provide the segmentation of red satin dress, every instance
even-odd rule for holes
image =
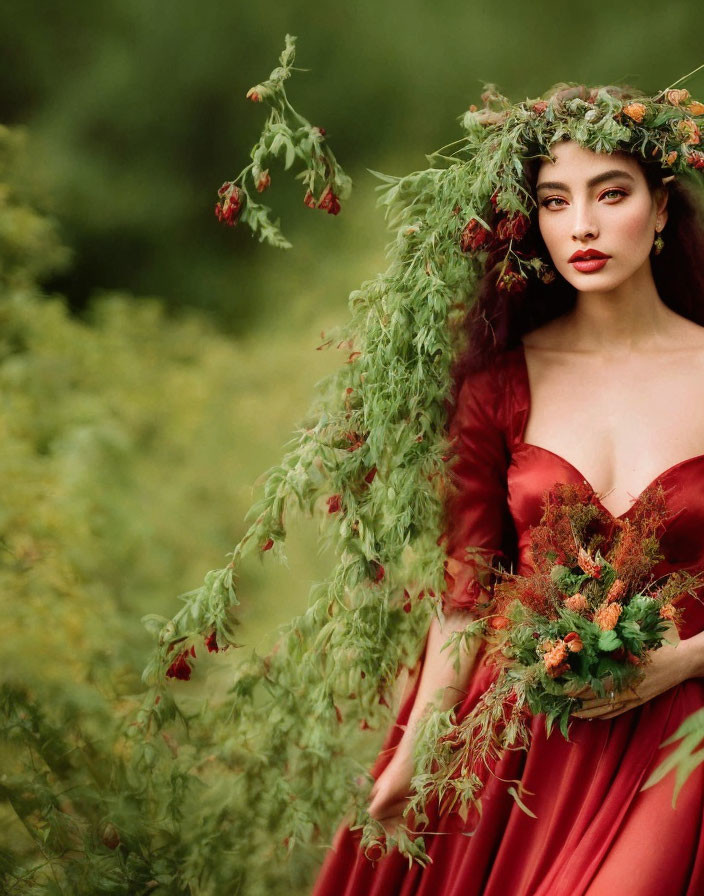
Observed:
[[[704,892],[704,764],[698,766],[684,784],[672,809],[674,773],[647,790],[639,789],[653,770],[678,744],[659,747],[690,713],[704,706],[704,678],[691,678],[641,705],[610,719],[571,719],[569,743],[557,730],[547,739],[543,714],[533,717],[530,748],[506,753],[482,790],[482,818],[464,823],[456,812],[431,817],[424,844],[432,862],[425,869],[394,852],[374,863],[358,850],[359,834],[341,826],[314,887],[314,896],[648,896],[702,896]],[[449,432],[458,437],[458,459],[453,468],[459,490],[448,535],[448,561],[456,575],[445,596],[446,604],[472,609],[477,583],[464,559],[467,544],[488,549],[498,558],[513,557],[517,573],[529,572],[528,529],[541,521],[543,493],[557,482],[586,482],[581,472],[558,454],[522,441],[531,403],[524,349],[519,345],[464,381]],[[683,459],[656,477],[666,495],[669,518],[660,543],[665,556],[652,571],[656,577],[682,567],[696,573],[704,568],[704,455]],[[471,709],[496,675],[480,650],[466,696],[457,711],[460,719]],[[415,689],[406,699],[373,770],[377,776],[389,761],[415,699]],[[704,604],[688,596],[679,635],[685,639],[704,629]],[[526,792],[522,800],[536,817],[523,813],[507,790],[506,779],[521,779]],[[637,506],[642,492],[626,512],[615,518],[627,518]]]

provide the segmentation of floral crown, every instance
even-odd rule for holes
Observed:
[[[660,165],[664,183],[678,175],[704,168],[704,153],[698,149],[701,134],[697,121],[704,116],[704,104],[693,99],[687,89],[670,88],[650,97],[630,88],[611,86],[589,88],[572,82],[557,84],[540,97],[513,104],[491,84],[486,85],[481,96],[484,108],[473,106],[459,119],[467,132],[466,142],[454,155],[465,158],[473,213],[461,231],[460,242],[463,252],[480,253],[486,270],[497,266],[497,285],[502,292],[523,292],[532,273],[548,283],[555,279],[555,273],[525,240],[530,228],[530,214],[536,203],[528,183],[525,162],[532,158],[553,157],[551,145],[569,139],[598,153],[628,152]]]

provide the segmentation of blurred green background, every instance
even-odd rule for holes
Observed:
[[[242,534],[256,479],[279,459],[320,378],[345,356],[317,349],[325,330],[345,319],[348,292],[384,267],[385,228],[368,168],[398,175],[426,165],[425,154],[461,136],[457,119],[489,80],[514,99],[537,95],[557,81],[629,82],[649,92],[667,86],[703,62],[704,7],[692,1],[584,4],[504,2],[388,2],[255,4],[175,0],[75,0],[62,4],[7,0],[0,6],[0,122],[11,129],[0,140],[0,426],[4,446],[0,463],[1,631],[10,675],[50,694],[70,677],[81,700],[96,683],[113,696],[134,691],[151,643],[139,620],[145,612],[174,614],[179,594],[199,585],[206,570],[219,567]],[[334,153],[353,179],[354,191],[337,218],[304,207],[300,182],[276,165],[264,201],[272,206],[294,248],[279,252],[257,242],[244,227],[225,229],[212,214],[218,186],[244,168],[266,113],[244,93],[275,66],[286,32],[297,35],[297,72],[286,88],[295,107],[326,132]],[[271,640],[271,630],[304,607],[309,588],[331,564],[317,549],[316,526],[291,527],[288,566],[250,564],[240,580],[244,644],[258,646]],[[33,849],[8,807],[0,808],[12,849]],[[704,71],[686,84],[696,97],[704,100]]]

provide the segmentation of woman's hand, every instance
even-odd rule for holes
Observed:
[[[632,685],[621,691],[609,693],[609,684],[606,685],[607,694],[605,698],[596,696],[591,688],[587,686],[572,693],[582,698],[582,708],[570,714],[578,718],[591,719],[595,718],[610,719],[646,702],[685,680],[691,675],[691,661],[690,652],[685,646],[689,641],[681,641],[676,644],[666,641],[661,647],[651,652],[649,661],[643,665],[641,678]]]
[[[374,783],[371,792],[371,800],[368,811],[370,815],[381,823],[388,835],[393,835],[401,819],[409,797],[410,785],[413,773],[412,747],[402,738],[397,747],[393,757]]]

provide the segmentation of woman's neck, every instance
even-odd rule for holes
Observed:
[[[607,292],[592,291],[578,292],[575,307],[562,318],[562,332],[573,350],[609,354],[617,352],[632,352],[671,347],[673,329],[681,318],[665,305],[657,291],[649,264],[646,264],[630,278],[614,290]]]

